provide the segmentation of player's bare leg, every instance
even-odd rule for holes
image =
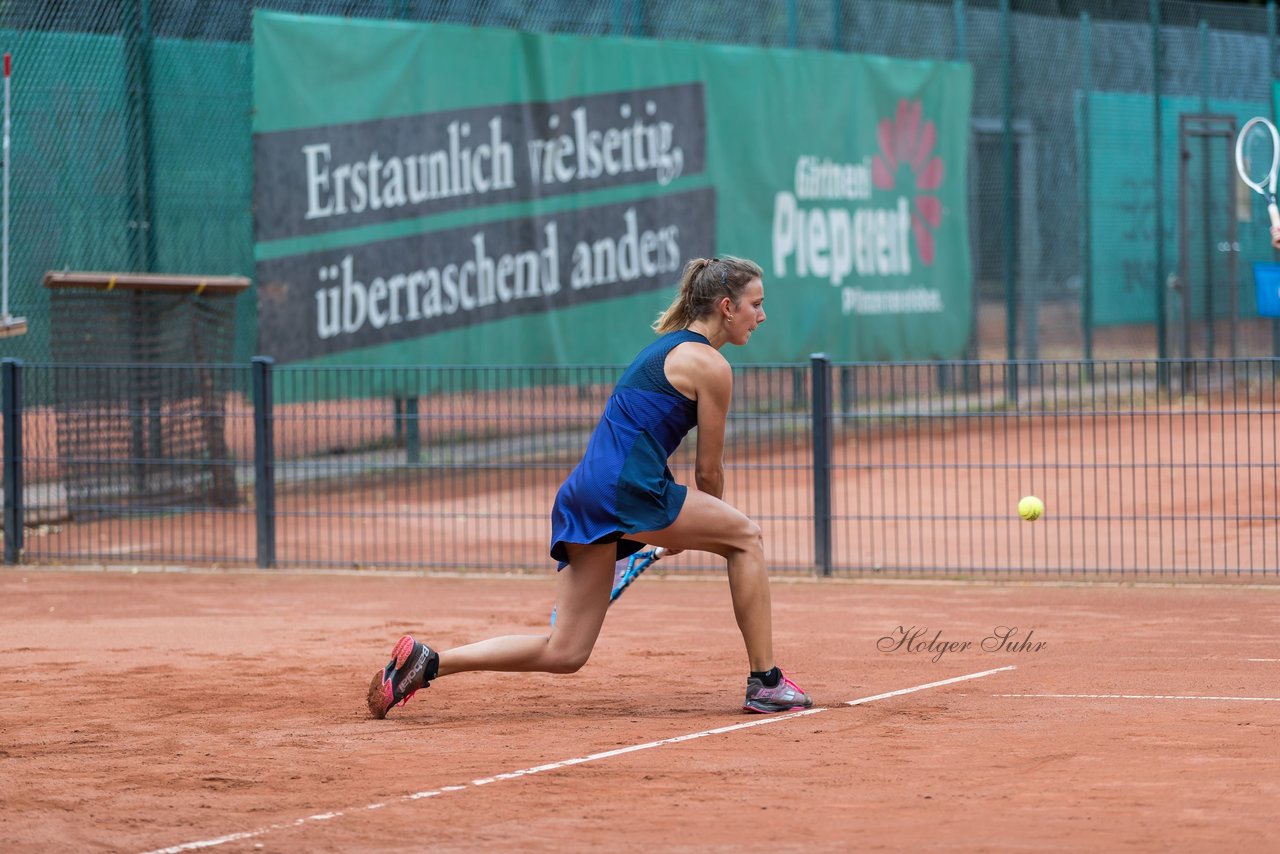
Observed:
[[[372,716],[382,719],[391,708],[407,701],[416,691],[429,686],[431,679],[459,672],[485,670],[491,671],[572,673],[581,668],[588,659],[600,632],[607,609],[613,581],[616,547],[612,545],[569,545],[571,563],[558,576],[557,608],[559,616],[549,635],[517,635],[497,637],[438,653],[408,635],[403,636],[393,649],[391,661],[375,675],[368,691],[367,702]]]
[[[637,540],[670,548],[708,551],[725,557],[728,563],[728,576],[735,617],[743,637],[751,672],[744,709],[757,712],[775,712],[812,706],[812,700],[776,667],[773,654],[770,587],[763,549],[763,538],[759,526],[734,507],[708,494],[690,490],[677,520],[665,530],[634,535]]]
[[[634,535],[636,539],[659,546],[706,551],[726,557],[728,564],[728,575],[735,616],[745,644],[751,670],[766,670],[774,666],[772,638],[771,607],[768,574],[763,549],[763,539],[760,527],[739,510],[713,496],[690,489],[677,520],[665,530]]]
[[[566,545],[571,563],[559,572],[556,603],[557,619],[549,635],[517,635],[497,637],[440,652],[440,676],[467,671],[493,671],[571,673],[580,669],[588,659],[598,637],[609,605],[616,551],[615,545]]]

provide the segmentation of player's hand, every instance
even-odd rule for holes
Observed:
[[[683,549],[671,549],[663,548],[658,556],[664,558],[680,554],[685,550]]]
[[[1270,230],[1271,242],[1274,249],[1280,250],[1280,227],[1272,226]]]

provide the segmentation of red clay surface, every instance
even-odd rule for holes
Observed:
[[[261,573],[71,572],[24,567],[0,570],[0,850],[146,851],[252,833],[211,848],[218,851],[733,850],[1277,850],[1280,764],[1280,587],[958,584],[793,581],[773,586],[778,658],[826,711],[475,786],[473,780],[764,718],[739,713],[745,663],[723,580],[644,577],[613,609],[593,659],[574,676],[463,674],[440,680],[382,722],[368,719],[364,689],[403,630],[445,647],[497,633],[542,633],[552,603],[553,579]],[[902,626],[972,647],[943,653],[877,649]],[[1014,626],[1040,650],[984,652],[978,646],[998,626]],[[1017,669],[849,707],[840,703],[1010,665]]]

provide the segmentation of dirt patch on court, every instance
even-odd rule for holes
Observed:
[[[846,850],[886,849],[1265,850],[1280,844],[1272,809],[1280,794],[1280,668],[1273,642],[1280,625],[1280,589],[1226,587],[969,585],[796,581],[774,585],[778,659],[827,711],[776,721],[739,712],[745,664],[724,581],[645,577],[618,602],[588,667],[575,675],[462,674],[441,679],[380,722],[367,717],[365,687],[399,633],[411,630],[443,649],[488,635],[544,632],[553,597],[552,577],[464,579],[378,575],[70,573],[28,568],[0,571],[0,803],[0,849],[144,850],[222,839],[216,850]],[[907,693],[897,691],[1013,665],[1016,669]],[[1001,626],[1018,629],[996,648],[981,647]],[[762,719],[752,728],[709,732]],[[918,629],[915,644],[893,641]]]

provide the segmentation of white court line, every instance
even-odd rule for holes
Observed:
[[[1249,658],[1245,661],[1254,662],[1280,662],[1280,658]]]
[[[837,706],[816,708],[781,714],[775,714],[745,722],[601,752],[473,780],[469,784],[444,786],[440,788],[400,796],[399,800],[410,801],[435,797],[448,793],[596,761],[630,753],[715,735],[738,731],[829,711]],[[344,811],[332,811],[271,825],[253,830],[185,843],[151,851],[145,854],[172,854],[212,847],[262,836],[273,831],[344,816]],[[952,684],[981,678],[1016,669],[1016,664],[955,677],[848,701],[841,705],[854,706]],[[385,807],[387,803],[379,802],[355,809],[372,810]]]
[[[1152,695],[1130,694],[1000,694],[995,696],[1003,698],[1041,698],[1064,699],[1134,699],[1157,700],[1196,700],[1219,701],[1272,702],[1280,702],[1280,697],[1205,696],[1201,695]]]

